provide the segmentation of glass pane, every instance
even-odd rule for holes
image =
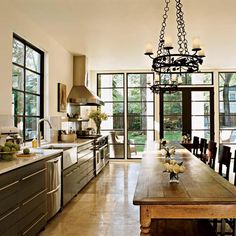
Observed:
[[[164,109],[163,107],[164,113],[164,115],[181,115],[182,113],[182,102],[165,102],[164,105]]]
[[[26,140],[33,139],[35,136],[36,138],[37,132],[37,122],[39,119],[40,118],[30,117],[26,117],[25,120],[25,138]]]
[[[24,63],[24,47],[23,43],[22,43],[14,38],[13,41],[13,56],[12,54],[13,58],[12,61],[20,65],[23,65]]]
[[[220,128],[228,127],[235,128],[236,126],[236,118],[235,114],[234,116],[229,116],[222,114],[220,114]]]
[[[23,136],[23,117],[19,117],[15,116],[14,119],[14,126],[18,128],[20,130],[20,134],[22,138]]]
[[[208,140],[210,140],[210,130],[192,130],[192,137],[197,136],[200,138],[204,138]]]
[[[178,131],[164,131],[164,139],[168,140],[169,141],[181,141],[182,135],[182,130]]]
[[[186,79],[184,79],[182,80],[187,82],[185,83],[191,85],[201,85],[212,84],[212,73],[192,73],[190,74],[186,74]]]
[[[195,92],[191,92],[191,100],[194,101],[210,101],[210,92],[208,91],[193,91]]]
[[[109,130],[118,129],[123,130],[124,126],[124,117],[122,116],[116,116],[112,117],[108,117],[108,120],[102,121],[101,125],[101,129]]]
[[[12,91],[13,107],[13,114],[22,115],[23,115],[24,109],[24,93],[12,90],[14,91]]]
[[[182,116],[164,116],[164,131],[169,130],[171,131],[172,129],[172,131],[177,130],[182,130]]]
[[[12,72],[12,87],[19,90],[24,90],[24,74],[23,74],[24,72],[22,68],[17,66],[13,65]]]
[[[192,129],[210,129],[210,116],[192,116]]]
[[[128,74],[128,87],[148,87],[147,83],[149,82],[153,83],[153,74]]]
[[[182,101],[182,93],[183,92],[180,91],[176,92],[172,94],[165,93],[163,96],[163,98],[165,102],[168,101],[172,101],[170,102],[175,101]]]
[[[236,88],[235,86],[233,87],[223,87],[219,88],[219,93],[220,101],[224,101],[227,102],[232,101],[236,101]]]
[[[128,115],[132,114],[133,115],[137,114],[142,115],[154,115],[154,113],[153,102],[129,102],[128,107],[128,113],[129,113]]]
[[[113,87],[111,88],[123,87],[124,75],[122,74],[99,74],[98,77],[98,88],[108,88],[109,86],[109,88]]]
[[[120,102],[118,101],[123,101],[124,99],[123,89],[99,89],[98,94],[99,97],[104,101],[115,101]]]
[[[101,111],[106,113],[107,115],[111,116],[115,115],[113,116],[118,116],[118,115],[122,116],[124,112],[124,104],[123,102],[119,103],[115,102],[117,103],[111,103],[105,102],[104,106],[101,106]]]
[[[210,102],[192,102],[192,115],[210,115]]]
[[[220,102],[220,113],[224,113],[224,115],[232,115],[236,113],[236,102],[230,102],[224,101],[226,102]]]
[[[30,48],[26,46],[26,67],[34,71],[39,72],[40,72],[40,54],[31,48]]]
[[[128,131],[128,140],[133,140],[135,144],[145,144],[147,140],[153,140],[154,136],[153,131]]]
[[[32,72],[26,70],[26,91],[38,94],[40,93],[40,77],[39,75]]]
[[[219,74],[219,86],[224,87],[234,86],[236,83],[236,71],[235,73],[231,72],[222,72],[220,73]]]
[[[27,94],[26,95],[26,99],[25,114],[28,115],[39,116],[40,112],[40,97],[35,95]]]
[[[141,116],[128,116],[128,130],[141,130],[139,131],[144,130],[151,129],[155,128],[153,126],[153,117]]]
[[[128,89],[128,101],[153,101],[153,96],[154,96],[150,89],[148,88],[133,88],[131,89],[132,88]]]
[[[236,131],[233,129],[224,129],[220,130],[220,142],[228,142],[232,143],[236,142]]]

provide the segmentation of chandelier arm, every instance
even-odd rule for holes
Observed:
[[[160,32],[159,41],[157,53],[158,56],[162,54],[163,53],[164,39],[165,35],[166,21],[167,21],[169,8],[170,0],[165,0],[165,4],[166,2],[164,9],[163,19]]]
[[[188,42],[186,38],[185,24],[183,15],[184,15],[182,10],[183,4],[182,6],[181,0],[175,0],[176,2],[176,19],[178,32],[177,37],[178,37],[179,53],[189,54],[188,47]]]

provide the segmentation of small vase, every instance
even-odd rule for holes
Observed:
[[[177,174],[173,172],[170,173],[170,178],[169,182],[172,183],[179,183],[179,178],[178,174]]]
[[[100,125],[97,125],[97,134],[100,134]]]

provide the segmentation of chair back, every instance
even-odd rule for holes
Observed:
[[[231,158],[231,154],[230,150],[231,148],[227,146],[221,145],[220,144],[219,157],[218,155],[219,169],[219,174],[221,175],[228,180],[229,180],[229,174]],[[224,175],[223,170],[223,165],[227,166],[226,167],[226,172]]]
[[[211,140],[208,143],[207,156],[208,154],[208,165],[213,169],[215,169],[215,162],[217,150],[217,146],[216,142],[215,142]]]
[[[207,146],[207,140],[205,138],[201,138],[200,140],[200,144],[199,148],[200,152],[200,157],[205,154],[206,154]]]
[[[193,146],[192,153],[195,155],[197,155],[198,150],[199,146],[199,137],[195,136],[193,138]]]

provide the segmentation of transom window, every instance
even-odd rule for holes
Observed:
[[[44,53],[40,50],[25,40],[18,36],[14,34],[13,37],[13,45],[12,68],[12,112],[14,116],[14,125],[19,128],[22,136],[25,141],[33,139],[36,135],[37,122],[43,115],[43,69]]]

